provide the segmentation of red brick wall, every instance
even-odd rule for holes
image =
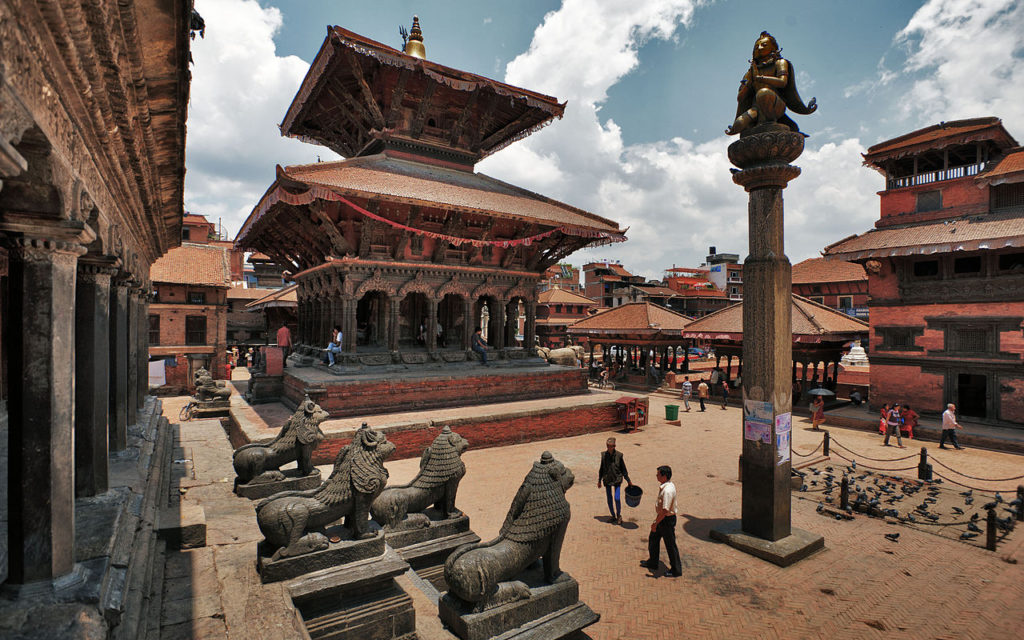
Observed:
[[[987,187],[978,189],[975,177],[940,182],[888,191],[880,192],[881,219],[875,224],[879,227],[947,218],[963,215],[987,212],[989,202],[989,192]],[[917,193],[940,190],[942,194],[942,207],[940,210],[916,213]]]
[[[444,423],[468,440],[471,448],[485,448],[530,442],[534,442],[616,429],[621,427],[615,403],[610,401],[606,404],[570,409],[531,412],[527,415],[500,415],[458,419]],[[425,447],[429,446],[444,425],[428,428],[417,427],[406,429],[388,430],[387,439],[396,445],[397,450],[392,459],[419,457]],[[333,437],[329,432],[327,437],[316,449],[313,456],[315,464],[331,464],[341,449],[352,441],[349,436]]]
[[[215,379],[226,379],[226,353],[227,311],[226,289],[180,285],[176,284],[155,283],[159,297],[157,302],[150,304],[149,315],[160,316],[160,330],[159,343],[150,343],[149,356],[158,357],[177,356],[178,368],[167,368],[167,375],[175,378],[175,383],[168,379],[167,384],[191,390],[191,382],[188,378],[187,354],[207,354],[210,359],[209,369]],[[186,345],[186,316],[206,316],[206,343],[202,345]],[[201,291],[206,293],[206,304],[186,304],[187,291]]]
[[[1024,423],[1024,377],[1000,377],[999,381],[1000,399],[1000,415],[1001,419],[1019,423]]]
[[[382,379],[366,381],[343,381],[327,383],[325,392],[315,390],[309,395],[333,417],[353,416],[380,413],[403,412],[412,410],[555,397],[587,392],[586,370],[572,368],[552,367],[546,370],[509,375],[443,376],[427,379]],[[290,369],[286,369],[284,379],[285,401],[295,407],[304,397],[306,390],[303,382],[289,374]]]
[[[948,317],[969,316],[1024,316],[1024,302],[1006,302],[1000,303],[944,304],[901,306],[880,306],[871,308],[871,321],[870,343],[872,352],[912,357],[926,357],[926,353],[919,351],[910,352],[902,351],[882,351],[879,347],[881,340],[876,336],[875,326],[927,326],[926,317],[944,316]],[[1020,329],[1000,332],[1000,351],[1024,354],[1024,336]],[[925,328],[923,335],[916,338],[915,345],[926,350],[943,350],[944,335],[941,330]]]
[[[943,393],[944,375],[924,373],[916,366],[886,366],[871,364],[870,406],[878,409],[885,403],[901,402],[910,403],[917,412],[941,412],[944,408],[944,398]]]

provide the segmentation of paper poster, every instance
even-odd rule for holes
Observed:
[[[765,444],[770,444],[771,440],[771,430],[770,426],[758,422],[744,421],[744,436],[746,440],[757,441],[761,442]]]
[[[776,416],[775,421],[775,429],[776,433],[789,433],[791,430],[791,413],[787,412]]]
[[[773,407],[772,403],[744,399],[744,439],[770,444],[771,438]]]
[[[791,433],[787,430],[785,433],[776,433],[777,461],[777,466],[781,466],[786,462],[790,460],[790,441]]]

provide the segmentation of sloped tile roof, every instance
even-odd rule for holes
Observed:
[[[1024,172],[1024,148],[1018,148],[1011,151],[999,161],[997,165],[990,170],[978,177],[989,180],[999,177],[1004,177],[1008,175],[1017,173]]]
[[[1024,213],[1016,212],[991,213],[923,224],[870,230],[863,234],[847,238],[825,248],[822,253],[827,256],[848,260],[859,260],[874,257],[945,253],[1024,246]]]
[[[678,296],[679,294],[676,290],[658,285],[634,284],[633,286],[643,291],[649,295],[658,296]]]
[[[227,250],[222,246],[184,243],[180,246],[170,249],[166,254],[151,265],[149,278],[155,283],[187,284],[229,288],[231,284],[231,276]]]
[[[246,288],[238,286],[233,286],[227,293],[227,299],[241,299],[256,300],[266,296],[278,290],[270,288]]]
[[[1018,146],[1016,142],[1003,126],[999,118],[985,117],[938,123],[877,144],[870,147],[864,156],[865,164],[873,164],[887,158],[898,158],[930,149],[940,149],[955,145],[961,145],[986,140],[991,141],[1001,148]]]
[[[827,341],[843,341],[851,339],[851,334],[867,334],[869,327],[868,323],[797,295],[791,293],[791,331],[795,342],[812,343]],[[742,340],[743,332],[743,303],[741,302],[705,316],[689,324],[684,332],[684,337],[699,339]]]
[[[588,305],[597,305],[594,301],[586,297],[567,290],[552,288],[538,294],[538,303],[543,304],[565,304]]]
[[[252,310],[258,310],[269,307],[297,307],[297,284],[292,284],[277,290],[273,290],[265,296],[247,304],[246,308]]]
[[[792,284],[807,284],[858,281],[865,281],[869,278],[863,268],[857,264],[840,260],[827,260],[823,258],[810,258],[792,266]]]
[[[623,305],[605,310],[572,324],[571,331],[584,333],[589,330],[651,331],[681,330],[694,321],[687,316],[648,302],[638,302]]]

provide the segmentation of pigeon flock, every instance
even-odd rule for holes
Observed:
[[[959,540],[968,541],[984,533],[983,525],[989,509],[997,509],[996,524],[1002,538],[1013,530],[1018,511],[1023,507],[1020,497],[1007,502],[999,492],[995,492],[993,499],[975,510],[973,488],[958,493],[941,488],[942,481],[938,479],[931,482],[902,478],[857,467],[855,460],[837,474],[834,466],[812,467],[795,472],[803,476],[800,492],[807,493],[820,492],[823,497],[816,511],[840,519],[852,519],[854,511],[876,517],[889,518],[893,524],[911,525],[940,535],[959,532]],[[843,514],[840,495],[843,478],[848,481],[849,503]],[[898,544],[900,533],[885,533],[884,538]],[[974,511],[968,518],[967,511]]]

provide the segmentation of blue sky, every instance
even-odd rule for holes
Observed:
[[[399,47],[398,26],[420,15],[428,59],[553,95],[569,103],[564,119],[478,165],[478,170],[629,225],[629,242],[571,255],[571,263],[606,256],[652,278],[674,264],[697,266],[710,246],[746,255],[746,197],[729,179],[724,128],[733,120],[736,87],[761,29],[772,32],[797,70],[801,95],[818,98],[819,113],[796,119],[809,137],[805,154],[796,162],[805,171],[786,191],[787,254],[793,263],[816,255],[827,244],[870,228],[877,217],[881,177],[860,165],[860,153],[873,143],[943,120],[996,114],[1020,141],[1024,135],[1023,7],[1021,0],[979,0],[774,2],[766,19],[765,2],[678,0],[580,0],[496,2],[363,2],[309,0],[195,0],[207,23],[207,39],[195,41],[186,184],[186,208],[222,221],[232,235],[273,178],[273,166],[334,158],[328,150],[280,137],[276,127],[331,23]]]

